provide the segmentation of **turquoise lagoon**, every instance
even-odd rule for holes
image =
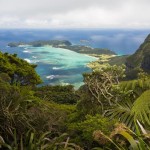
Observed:
[[[85,71],[86,72],[92,71],[86,66],[87,64],[88,63],[97,60],[97,58],[89,56],[84,54],[80,54],[66,49],[50,47],[51,46],[38,47],[24,46],[21,48],[23,48],[22,52],[25,54],[21,55],[25,57],[23,58],[30,63],[34,63],[38,65],[36,69],[37,73],[41,76],[44,85],[58,85],[56,84],[62,85],[66,85],[71,84],[75,86],[75,88],[76,88],[80,87],[83,83],[83,79],[82,75]]]
[[[96,58],[91,57],[81,54],[76,53],[68,50],[52,48],[53,47],[38,47],[40,48],[27,46],[21,47],[15,47],[11,48],[7,46],[9,42],[19,42],[21,41],[26,42],[30,42],[40,40],[68,40],[74,45],[87,45],[87,43],[81,43],[81,40],[85,40],[89,41],[88,46],[94,47],[107,48],[114,51],[118,54],[131,54],[135,52],[135,51],[144,40],[149,33],[150,33],[149,29],[134,30],[126,29],[67,29],[53,30],[47,29],[49,30],[39,29],[35,30],[31,29],[0,29],[0,48],[1,52],[16,53],[20,58],[25,59],[29,62],[38,64],[36,70],[43,80],[43,84],[49,84],[53,85],[58,84],[72,84],[78,87],[82,84],[82,73],[92,71],[86,67],[86,64],[92,61],[96,61]]]

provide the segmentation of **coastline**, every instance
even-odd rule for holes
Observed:
[[[55,48],[58,49],[56,48],[61,49],[62,49],[74,52],[85,56],[91,57],[97,59],[95,61],[99,60],[99,56],[100,56],[102,55],[93,54],[89,54],[79,53],[70,49],[63,48],[59,47],[55,47],[51,45],[45,45],[41,47],[43,47]]]
[[[119,55],[113,55],[107,54],[109,55],[105,54],[89,54],[81,53],[74,51],[70,49],[60,47],[56,47],[51,45],[46,44],[48,45],[40,46],[43,47],[53,48],[60,49],[64,50],[62,49],[66,50],[81,54],[82,55],[96,59],[96,60],[90,62],[86,64],[86,68],[87,67],[91,69],[95,68],[97,66],[105,67],[108,61],[112,58],[117,56]],[[22,47],[25,47],[28,46],[26,47],[31,46],[32,48],[32,45],[30,45],[26,44],[28,45],[22,45]],[[19,45],[18,47],[20,47]]]
[[[95,57],[98,59],[95,61],[91,62],[87,64],[87,68],[88,67],[91,69],[93,69],[97,67],[105,67],[106,65],[107,63],[108,65],[109,60],[114,57],[117,57],[119,55],[108,55],[104,54],[98,55],[96,53]],[[92,57],[94,57],[93,54]]]
[[[85,56],[90,57],[97,59],[94,61],[92,61],[86,64],[86,68],[87,67],[91,69],[93,69],[95,66],[95,64],[101,64],[99,63],[105,60],[103,59],[110,58],[117,56],[118,55],[112,55],[100,54],[102,55],[94,54],[90,54],[78,53],[81,54]],[[64,48],[55,47],[51,45],[45,45],[44,47],[54,48],[58,49],[56,48],[67,50],[72,51],[72,50]],[[74,51],[72,52],[79,53]],[[99,59],[104,58],[101,60]]]
[[[63,51],[63,49],[66,50],[81,54],[88,57],[94,58],[95,60],[90,62],[86,64],[87,67],[91,69],[95,68],[95,66],[99,66],[98,65],[103,67],[106,66],[107,62],[112,58],[117,56],[119,55],[111,54],[97,54],[95,53],[91,54],[85,53],[81,53],[78,51],[73,50],[66,47],[62,47],[62,45],[58,45],[56,46],[48,44],[46,44],[42,46],[36,46],[39,47],[45,47],[62,49]],[[19,44],[15,47],[22,47],[26,48],[31,47],[36,47],[30,44],[26,44],[22,43],[20,44]]]

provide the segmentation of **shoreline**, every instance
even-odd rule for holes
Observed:
[[[59,47],[55,47],[51,45],[46,45],[41,47],[49,47],[54,48],[58,49],[56,48],[67,50],[80,54],[82,54],[89,57],[96,58],[96,60],[92,62],[98,61],[102,58],[103,61],[105,57],[106,60],[106,58],[110,59],[109,58],[115,57],[120,55],[116,55],[112,54],[113,55],[107,54],[91,54],[81,53],[74,51],[70,49]]]
[[[53,48],[71,51],[76,53],[81,54],[88,57],[91,57],[97,60],[92,61],[87,63],[86,66],[87,67],[91,69],[92,69],[99,65],[100,66],[104,67],[109,60],[110,59],[114,57],[118,56],[120,55],[113,55],[107,54],[109,55],[105,54],[89,54],[81,53],[74,51],[70,49],[59,47],[55,47],[51,45],[45,45],[40,47],[44,47]],[[21,47],[35,47],[31,45],[26,44],[28,45],[21,45]],[[20,47],[19,45],[18,47]]]
[[[87,67],[91,69],[92,69],[99,65],[100,66],[104,67],[110,59],[114,57],[118,56],[120,55],[110,54],[94,54],[80,53],[73,50],[61,47],[57,46],[59,47],[56,47],[52,45],[47,44],[39,47],[47,47],[51,48],[62,49],[74,52],[80,54],[81,54],[88,57],[94,58],[96,60],[87,63],[86,66]],[[15,47],[22,47],[26,48],[31,47],[36,47],[29,44],[22,44]]]
[[[102,55],[98,55],[94,56],[99,59],[98,60],[88,63],[86,66],[91,69],[95,69],[97,67],[105,67],[106,65],[107,63],[108,65],[109,60],[114,57],[117,57],[119,55],[112,55],[100,54]]]
[[[58,47],[55,47],[51,45],[45,45],[40,47],[47,47],[51,48],[62,49],[74,52],[80,54],[90,57],[97,59],[95,61],[99,60],[99,56],[101,55],[95,54],[89,54],[81,53],[74,51],[70,49]],[[30,45],[26,44],[28,45],[24,45],[18,46],[16,47],[24,47],[25,49],[26,46],[28,47],[32,47],[36,48],[34,46]],[[38,46],[38,48],[39,48],[39,47]],[[102,53],[102,55],[103,55],[103,54]]]

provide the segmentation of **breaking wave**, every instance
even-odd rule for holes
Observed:
[[[60,70],[62,68],[56,67],[51,68],[54,70]]]
[[[23,59],[29,63],[31,63],[31,60],[26,58],[25,59]]]

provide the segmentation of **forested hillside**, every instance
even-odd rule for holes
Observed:
[[[109,150],[146,150],[150,149],[150,134],[149,136],[150,128],[150,81],[149,68],[142,64],[149,61],[148,53],[150,52],[149,47],[142,45],[136,53],[128,59],[128,66],[139,67],[139,70],[133,80],[124,80],[127,70],[126,66],[106,65],[102,67],[97,65],[90,73],[83,73],[84,85],[77,90],[76,91],[72,85],[62,86],[36,86],[42,82],[40,78],[34,70],[36,66],[28,63],[22,59],[18,58],[16,54],[12,55],[7,53],[0,53],[0,149],[17,150]],[[134,62],[130,63],[131,58],[138,54],[138,56],[144,58],[135,64]],[[145,43],[148,43],[149,36]]]
[[[134,54],[127,58],[126,63],[127,68],[127,72],[130,78],[138,76],[137,75],[137,74],[139,71],[141,69],[146,72],[150,73],[150,36],[149,34],[143,43],[142,43],[138,49]]]

